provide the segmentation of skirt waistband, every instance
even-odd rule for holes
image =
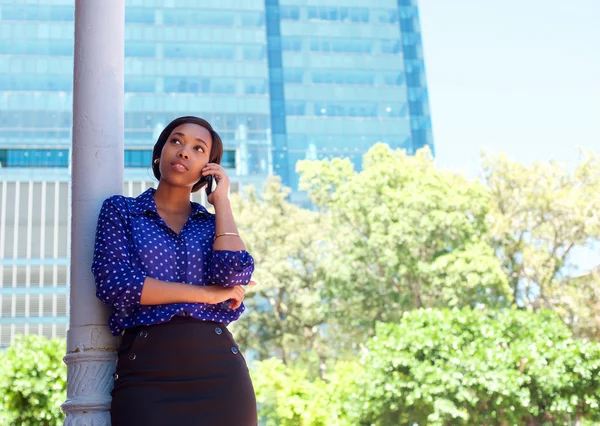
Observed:
[[[223,328],[227,328],[225,324],[221,322],[213,321],[198,320],[198,319],[188,316],[175,315],[169,320],[161,323],[155,324],[140,325],[132,327],[127,328],[123,331],[123,335],[134,333],[132,334],[137,334],[140,330],[145,329],[151,327],[160,327],[165,326],[171,324],[193,324],[202,324],[208,326],[217,326]]]

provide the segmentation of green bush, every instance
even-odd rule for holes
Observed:
[[[510,425],[553,426],[579,424],[585,425],[600,424],[600,344],[573,339],[572,334],[556,314],[550,311],[533,312],[510,309],[499,311],[464,309],[417,310],[406,313],[399,324],[378,324],[376,336],[368,341],[360,361],[338,363],[324,379],[310,379],[302,368],[272,359],[258,363],[253,373],[262,424],[290,426],[368,426],[417,425],[421,426]]]
[[[265,426],[325,425],[319,417],[318,408],[314,404],[319,404],[324,388],[322,381],[318,379],[312,381],[307,378],[306,370],[287,366],[277,359],[273,358],[260,362],[255,362],[252,371],[253,382],[256,389],[259,417]]]
[[[0,353],[0,387],[2,393],[0,397],[0,421],[2,425],[21,426],[61,426],[64,420],[64,415],[59,408],[66,398],[66,365],[61,361],[66,352],[66,345],[64,339],[54,339],[50,340],[36,335],[17,335],[7,349]]]
[[[375,338],[367,345],[368,353],[362,360],[365,372],[355,379],[359,395],[350,399],[356,425],[406,425],[416,423],[420,425],[570,425],[583,420],[600,421],[600,345],[572,339],[572,334],[555,313],[548,311],[536,313],[520,310],[484,311],[465,308],[461,310],[417,310],[407,313],[399,324],[379,324]]]
[[[260,362],[254,362],[252,370],[253,382],[255,386],[261,426],[349,426],[353,425],[347,414],[351,411],[352,397],[356,397],[355,380],[360,373],[362,367],[356,362],[338,362],[333,370],[323,380],[319,378],[309,379],[305,368],[293,365],[288,366],[278,359],[273,358]]]

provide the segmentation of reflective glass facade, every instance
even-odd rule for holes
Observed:
[[[135,196],[154,183],[150,170],[151,149],[161,129],[177,115],[199,115],[211,122],[223,138],[225,149],[223,165],[228,169],[234,191],[249,183],[260,187],[269,173],[279,174],[285,184],[297,190],[298,177],[295,170],[297,160],[349,157],[359,169],[362,156],[378,140],[409,151],[433,145],[417,4],[411,0],[126,0],[125,29],[125,195]],[[74,13],[73,0],[0,0],[0,347],[7,346],[15,334],[33,332],[49,336],[64,335],[68,323],[69,181],[69,160],[71,143]],[[302,204],[307,202],[299,191],[292,191],[292,201]],[[202,191],[193,195],[204,203]]]
[[[192,114],[207,118],[223,136],[230,166],[239,181],[259,181],[271,172],[281,175],[285,184],[297,188],[296,162],[300,159],[348,156],[359,168],[362,154],[378,140],[412,152],[425,145],[433,147],[418,11],[415,0],[222,0],[130,0],[126,2],[125,89],[125,163],[128,168],[149,168],[145,161],[160,129],[176,116]],[[71,134],[73,22],[74,9],[72,0],[0,0],[0,164],[4,167],[67,167]]]
[[[239,2],[229,1],[126,1],[125,63],[125,164],[127,168],[148,168],[151,149],[160,131],[172,119],[181,115],[199,115],[212,123],[222,136],[226,149],[224,163],[236,180],[260,183],[270,171],[271,147],[270,132],[269,75],[264,0]],[[5,167],[58,167],[67,169],[71,141],[74,13],[73,1],[47,0],[27,1],[0,0],[0,166]]]
[[[404,148],[411,152],[428,144],[433,151],[433,145],[417,6],[415,0],[326,0],[322,1],[300,0],[279,0],[281,31],[282,64],[284,71],[284,91],[286,118],[288,168],[292,170],[298,160],[306,158],[330,158],[338,156],[350,157],[357,168],[361,166],[362,155],[376,142],[382,141],[394,148]],[[295,187],[297,183],[297,176],[290,173],[290,184]]]

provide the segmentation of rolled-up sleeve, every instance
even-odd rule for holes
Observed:
[[[96,288],[96,296],[104,303],[117,309],[127,309],[139,306],[146,273],[132,267],[130,257],[131,246],[127,234],[127,223],[123,215],[115,205],[114,197],[104,201],[98,220],[95,242],[92,270],[95,278]]]
[[[251,278],[254,268],[254,258],[245,250],[238,251],[222,250],[214,250],[212,254],[208,267],[208,283],[225,287],[231,287],[241,285],[247,285]]]

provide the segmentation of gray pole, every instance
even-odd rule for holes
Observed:
[[[110,425],[110,392],[112,388],[119,339],[112,336],[107,326],[108,309],[95,297],[95,283],[90,270],[93,252],[95,228],[102,201],[109,196],[123,192],[124,74],[124,0],[75,0],[75,24],[72,172],[71,198],[72,202],[70,297],[70,325],[67,337],[67,354],[64,359],[68,372],[68,384],[67,401],[61,406],[66,415],[65,425]]]

